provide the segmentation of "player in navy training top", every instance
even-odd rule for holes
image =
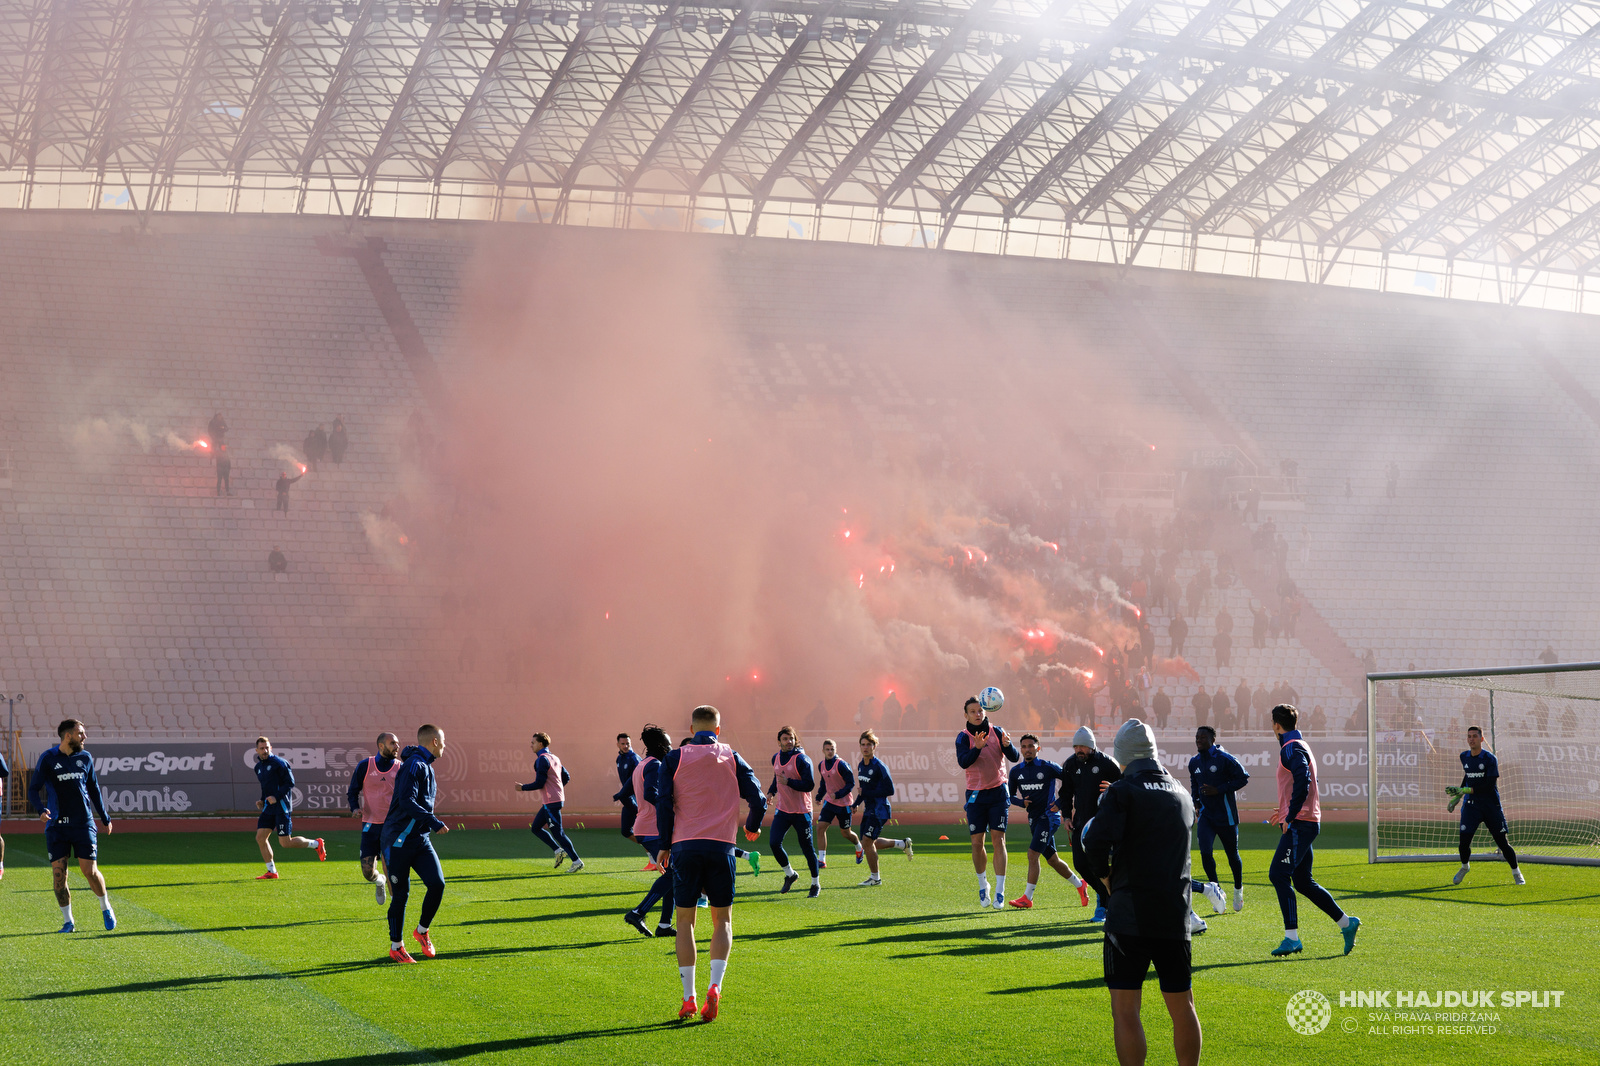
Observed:
[[[856,771],[857,799],[853,805],[862,807],[860,838],[870,875],[859,885],[876,886],[882,884],[878,866],[878,848],[886,843],[906,852],[909,860],[915,857],[911,838],[895,839],[881,837],[881,831],[891,815],[889,799],[896,790],[888,768],[875,754],[878,736],[870,729],[861,734],[858,742],[861,758]]]
[[[1449,792],[1461,801],[1459,849],[1461,867],[1453,878],[1453,884],[1460,884],[1470,869],[1471,845],[1480,824],[1486,826],[1512,871],[1515,885],[1525,884],[1525,878],[1519,867],[1516,854],[1508,839],[1508,824],[1502,808],[1498,791],[1499,768],[1496,757],[1483,747],[1483,734],[1478,726],[1470,726],[1467,733],[1469,749],[1459,753],[1464,775],[1461,786]]]
[[[2,753],[0,753],[0,801],[3,801],[5,787],[10,773],[8,765]],[[4,870],[4,838],[0,835],[0,880],[3,880]]]
[[[1197,836],[1207,880],[1202,890],[1219,914],[1225,906],[1218,881],[1213,847],[1216,840],[1221,840],[1234,880],[1233,904],[1235,912],[1242,910],[1243,898],[1242,864],[1238,848],[1238,814],[1236,792],[1249,782],[1249,775],[1235,758],[1216,743],[1216,730],[1211,726],[1203,725],[1197,728],[1195,740],[1198,754],[1190,759],[1188,768],[1196,815]]]
[[[267,870],[256,880],[273,880],[278,879],[270,837],[275,831],[281,845],[287,848],[315,849],[320,862],[327,860],[324,840],[293,836],[292,815],[294,780],[292,771],[287,762],[272,753],[270,740],[263,736],[256,738],[254,770],[261,788],[261,798],[255,803],[259,812],[256,839]]]
[[[425,958],[433,958],[437,954],[428,929],[441,903],[445,887],[442,865],[432,845],[430,834],[450,831],[434,812],[437,787],[432,764],[446,749],[444,730],[427,723],[417,730],[417,743],[402,750],[389,809],[384,822],[381,840],[384,864],[390,884],[390,901],[387,915],[390,934],[390,959],[401,964],[417,962],[404,948],[402,933],[410,886],[410,873],[415,872],[426,888],[419,919],[412,934]]]
[[[1056,784],[1064,775],[1062,766],[1039,758],[1039,738],[1028,732],[1019,737],[1021,760],[1010,770],[1008,784],[1012,805],[1020,807],[1028,814],[1031,838],[1028,854],[1028,877],[1024,895],[1008,902],[1012,907],[1031,909],[1040,871],[1040,857],[1078,889],[1081,906],[1089,905],[1085,882],[1058,855],[1054,836],[1063,821],[1056,800]]]
[[[618,754],[616,758],[616,766],[620,787],[611,799],[622,804],[620,831],[623,836],[632,839],[634,826],[639,810],[639,799],[634,794],[632,775],[641,760],[632,749],[630,736],[620,732],[617,737]]]
[[[83,749],[87,733],[80,720],[68,719],[58,725],[59,744],[42,752],[30,783],[29,800],[46,826],[47,857],[52,865],[54,892],[64,920],[60,932],[69,933],[75,931],[67,871],[68,857],[75,854],[81,871],[101,905],[105,930],[114,930],[116,923],[104,878],[97,866],[97,839],[94,820],[97,816],[109,835],[113,825],[104,807],[91,753]]]

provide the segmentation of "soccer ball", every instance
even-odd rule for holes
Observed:
[[[988,686],[981,690],[978,696],[978,701],[985,713],[993,713],[1001,709],[1004,704],[1004,696],[1000,689],[994,686]]]

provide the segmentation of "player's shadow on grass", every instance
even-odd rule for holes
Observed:
[[[1104,986],[1104,977],[1092,977],[1060,982],[1048,985],[1026,986],[1014,988],[992,990],[987,994],[994,995],[1012,995],[1078,989],[1090,989]]]
[[[534,923],[547,921],[603,917],[619,918],[622,913],[614,908],[604,908],[570,912],[548,913],[520,916],[511,916],[468,920],[454,923],[463,926]]]
[[[886,927],[960,921],[968,915],[944,913],[856,919],[826,924],[762,932],[739,932],[738,937],[739,941],[760,940],[791,940],[803,937],[834,934],[868,930],[880,930]]]
[[[388,1052],[317,1060],[320,1066],[398,1066],[411,1063],[434,1061],[451,1061],[479,1055],[523,1050],[594,1038],[628,1037],[675,1031],[693,1032],[700,1025],[686,1025],[677,1021],[664,1021],[631,1026],[621,1026],[484,1041],[447,1047],[420,1049],[415,1052]]]
[[[1525,896],[1508,896],[1473,898],[1462,894],[1462,889],[1449,883],[1415,888],[1382,890],[1349,888],[1339,892],[1339,899],[1369,899],[1380,900],[1396,898],[1403,898],[1454,903],[1466,905],[1500,907],[1523,907],[1532,902],[1540,905],[1570,902],[1581,902],[1600,899],[1600,892],[1571,897],[1530,899]]]
[[[1072,947],[1098,942],[1104,936],[1099,926],[1093,926],[1079,933],[1058,926],[1021,928],[1005,927],[966,929],[950,932],[934,931],[868,938],[850,946],[872,946],[940,942],[949,946],[923,951],[911,951],[890,957],[898,959],[914,959],[938,956],[959,956],[982,955]]]

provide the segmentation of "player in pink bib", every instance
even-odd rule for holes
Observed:
[[[531,832],[555,852],[555,868],[559,869],[565,859],[569,857],[573,860],[568,872],[574,873],[584,869],[584,864],[563,828],[561,814],[564,802],[564,787],[570,780],[570,776],[557,756],[549,750],[550,738],[545,732],[533,733],[531,744],[535,757],[535,781],[525,784],[517,783],[518,790],[540,792],[543,804],[531,825]]]
[[[809,895],[813,899],[821,894],[818,861],[812,840],[812,790],[816,785],[813,765],[800,746],[795,729],[786,725],[781,728],[777,736],[780,749],[772,758],[773,778],[767,794],[775,797],[776,807],[769,835],[769,846],[774,857],[783,868],[785,877],[780,893],[787,893],[798,879],[782,843],[791,827],[795,830],[811,876]]]
[[[1270,821],[1280,825],[1280,838],[1269,868],[1269,880],[1277,893],[1286,928],[1282,942],[1269,953],[1273,956],[1285,956],[1303,951],[1299,932],[1296,893],[1303,895],[1336,923],[1343,936],[1346,956],[1353,948],[1361,920],[1344,912],[1328,891],[1313,879],[1313,843],[1320,830],[1320,809],[1316,759],[1298,729],[1298,710],[1290,704],[1281,704],[1271,709],[1272,728],[1280,743],[1280,757],[1277,772],[1279,803]]]
[[[376,739],[377,754],[363,759],[354,770],[347,792],[347,801],[352,812],[361,818],[360,863],[364,878],[375,885],[376,900],[381,906],[385,901],[385,878],[377,876],[376,867],[380,859],[382,827],[392,799],[395,781],[400,768],[398,739],[393,733],[383,732]]]
[[[855,778],[846,760],[837,757],[836,743],[829,738],[822,744],[823,758],[817,768],[818,783],[815,798],[822,805],[816,824],[816,846],[819,870],[827,868],[827,825],[836,821],[843,836],[855,846],[856,863],[860,864],[864,857],[860,838],[851,828],[852,793],[855,786]]]
[[[972,848],[972,859],[978,882],[980,908],[990,906],[985,836],[992,840],[996,880],[992,907],[1001,910],[1005,905],[1005,879],[1007,867],[1006,835],[1010,802],[1003,759],[1016,763],[1021,754],[999,726],[992,726],[976,696],[964,702],[966,725],[955,741],[957,763],[966,773],[965,808]]]

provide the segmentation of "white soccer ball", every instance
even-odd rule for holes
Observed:
[[[985,713],[993,713],[1001,709],[1004,704],[1004,695],[998,687],[988,686],[981,690],[978,696],[978,701]]]

